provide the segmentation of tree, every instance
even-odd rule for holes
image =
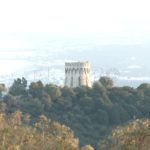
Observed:
[[[18,111],[9,116],[8,116],[2,113],[0,115],[0,149],[15,150],[39,150],[37,149],[46,150],[79,150],[79,141],[74,135],[73,131],[68,127],[64,125],[62,125],[57,122],[51,122],[46,116],[42,115],[39,117],[39,121],[32,126],[26,125],[22,125],[22,121],[23,115],[20,111]]]
[[[64,87],[61,89],[62,96],[65,97],[74,97],[75,95],[75,93],[73,89],[72,88]]]
[[[35,98],[41,98],[43,94],[44,88],[44,86],[42,82],[40,81],[36,81],[38,82],[32,82],[29,86],[29,93]]]
[[[54,100],[61,96],[61,91],[59,87],[55,85],[51,84],[47,84],[45,87],[45,91],[51,96],[52,100]]]
[[[80,98],[79,103],[82,108],[85,112],[87,114],[93,112],[91,111],[95,111],[94,108],[94,104],[95,104],[93,99],[91,97],[85,96],[86,97]]]
[[[105,86],[101,85],[103,84],[98,81],[96,82],[94,82],[93,85],[93,90],[100,93],[106,93],[106,89]]]
[[[19,95],[23,95],[27,94],[27,88],[26,90],[27,86],[27,81],[24,77],[21,79],[19,78],[15,80],[14,81],[12,85],[9,90],[9,92],[10,94],[15,96]]]
[[[1,99],[0,104],[0,112],[10,114],[18,110],[22,110],[23,114],[28,113],[31,117],[31,121],[28,115],[24,120],[23,125],[27,125],[32,124],[36,121],[38,116],[44,114],[50,119],[57,121],[70,127],[80,139],[80,146],[91,144],[95,149],[98,141],[103,139],[106,135],[110,134],[111,130],[116,126],[124,124],[132,119],[139,118],[149,118],[150,116],[149,109],[150,111],[150,89],[148,84],[141,85],[138,89],[126,86],[122,87],[117,87],[109,86],[113,84],[103,84],[99,81],[94,83],[92,88],[84,87],[84,86],[76,88],[60,87],[56,85],[50,84],[45,85],[40,81],[36,82],[32,82],[30,85],[26,95],[11,95],[10,93],[6,93]],[[54,140],[59,146],[56,148],[59,149],[64,142],[64,139],[56,137],[61,141]],[[40,141],[38,144],[43,144],[40,140],[43,138],[41,136],[36,138]],[[52,129],[51,132],[51,136],[55,139],[52,134]],[[21,81],[18,81],[20,86]],[[46,130],[44,134],[47,134]],[[109,150],[109,147],[105,148]],[[19,133],[16,131],[17,135]],[[41,130],[37,130],[38,132]],[[52,149],[55,150],[55,148]]]
[[[100,78],[99,81],[106,89],[111,89],[112,88],[114,84],[112,79],[108,77],[104,76]]]
[[[94,150],[94,149],[91,145],[87,145],[83,147],[82,146],[81,150]]]
[[[0,102],[0,113],[7,111],[6,110],[6,103],[2,102]]]
[[[2,92],[6,91],[6,87],[5,84],[0,84],[0,98],[2,98]]]
[[[146,83],[144,83],[140,85],[137,89],[139,90],[143,90],[149,88],[150,88],[150,84]]]
[[[101,125],[107,125],[105,126],[109,125],[109,117],[106,111],[99,109],[93,114],[93,123],[95,121],[99,123]]]
[[[107,150],[108,147],[111,150],[119,149],[124,150],[130,149],[135,150],[148,150],[150,146],[150,120],[148,119],[140,119],[142,120],[137,119],[123,126],[120,126],[113,130],[112,133],[112,138],[109,138],[109,137],[102,141],[101,142],[99,148],[101,150]]]
[[[50,95],[49,95],[45,92],[44,91],[42,98],[40,99],[42,104],[44,104],[44,109],[47,113],[49,111],[52,105],[52,101]]]
[[[55,149],[66,150],[79,150],[79,140],[76,138],[75,137],[73,131],[68,127],[57,122],[53,122],[46,117],[47,116],[42,115],[39,117],[39,121],[40,122],[36,123],[36,127],[42,131],[42,140],[45,144],[46,138],[48,136],[57,138],[56,139],[56,143],[54,149],[55,150]]]
[[[76,92],[76,96],[79,100],[80,97],[83,97],[87,95],[87,94],[90,89],[89,87],[82,86],[80,87],[76,87],[74,90],[75,94]]]
[[[3,101],[6,105],[6,109],[5,109],[7,113],[11,113],[17,110],[19,106],[18,105],[18,101],[17,97],[16,97],[12,95],[8,94],[9,95],[4,96]]]

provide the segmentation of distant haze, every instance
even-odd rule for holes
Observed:
[[[100,76],[105,75],[112,77],[117,85],[126,85],[137,86],[143,82],[150,82],[150,63],[149,58],[150,50],[149,52],[150,47],[148,43],[137,43],[133,44],[129,43],[127,44],[123,43],[118,44],[116,43],[106,44],[99,42],[99,37],[103,35],[93,35],[74,37],[68,37],[60,35],[42,34],[23,34],[14,35],[10,34],[7,39],[11,38],[16,40],[16,42],[21,41],[25,43],[31,43],[23,47],[14,47],[0,48],[0,69],[1,67],[0,76],[0,82],[5,82],[10,85],[10,84],[14,78],[19,77],[25,76],[29,81],[40,80],[44,82],[53,82],[59,84],[63,84],[64,78],[64,65],[65,61],[83,61],[87,60],[91,62],[92,76],[92,80],[97,80]]]
[[[41,79],[44,82],[53,82],[59,84],[63,84],[64,76],[64,62],[71,60],[76,61],[89,60],[92,65],[92,81],[96,80],[102,75],[107,75],[112,77],[117,85],[126,85],[137,86],[143,82],[150,82],[150,63],[149,59],[150,53],[150,17],[149,0],[128,0],[124,1],[116,0],[107,0],[103,1],[99,0],[54,0],[28,0],[24,1],[16,0],[6,0],[0,2],[0,82],[6,82],[9,86],[12,82],[13,78],[24,76],[30,81]]]

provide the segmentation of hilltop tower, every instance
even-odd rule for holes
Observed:
[[[91,87],[90,71],[90,64],[87,60],[87,62],[71,62],[65,63],[65,86],[72,87],[86,86]]]

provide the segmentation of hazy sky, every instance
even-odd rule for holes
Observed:
[[[138,44],[142,44],[148,40],[150,36],[150,10],[149,8],[150,4],[149,0],[4,0],[0,2],[0,48],[9,47],[30,47],[30,42],[26,40],[22,40],[20,37],[16,37],[17,33],[28,32],[28,33],[33,32],[49,33],[69,35],[91,33],[99,33],[100,37],[95,38],[104,44],[119,44],[123,43]],[[13,35],[9,34],[13,32]]]
[[[149,52],[150,46],[149,42],[150,40],[150,0],[0,0],[0,65],[1,70],[0,74],[4,72],[8,72],[7,69],[10,65],[16,66],[17,68],[22,68],[22,66],[28,67],[28,62],[24,62],[23,56],[27,58],[31,55],[33,57],[31,50],[38,50],[42,53],[45,48],[50,53],[55,50],[64,50],[64,51],[72,49],[76,51],[79,50],[81,51],[85,49],[94,51],[96,49],[103,49],[102,45],[120,45],[118,52],[120,56],[122,50],[126,53],[134,52],[135,53],[128,57],[138,57],[138,51],[141,51],[140,60],[142,55],[142,60],[149,62],[149,58],[146,60],[144,56],[149,56],[150,50]],[[117,54],[112,51],[117,48],[112,46],[108,51],[111,52],[111,58]],[[21,52],[20,49],[29,49],[29,51]],[[6,51],[7,49],[16,50],[15,52]],[[142,51],[144,50],[145,55],[143,56]],[[64,36],[68,36],[66,41],[65,39]],[[12,72],[14,68],[13,68],[8,71]],[[71,42],[70,38],[75,38]],[[131,65],[137,66],[136,63]],[[21,62],[17,62],[18,58]],[[107,50],[104,48],[103,52]],[[148,63],[144,63],[148,65]]]
[[[136,44],[142,44],[150,39],[150,10],[149,8],[150,4],[150,0],[1,0],[0,3],[0,48],[9,48],[32,47],[31,41],[27,40],[29,38],[30,34],[27,35],[26,39],[22,39],[16,34],[24,32],[28,33],[32,32],[36,33],[43,32],[56,34],[60,34],[73,36],[76,34],[84,34],[95,33],[100,35],[100,37],[96,37],[101,43],[112,44],[112,43],[117,44],[125,43]]]
[[[108,32],[138,34],[150,34],[150,10],[149,8],[150,4],[150,0],[0,0],[0,31],[3,32],[61,32],[65,33],[74,32]]]

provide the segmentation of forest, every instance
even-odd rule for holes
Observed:
[[[22,143],[22,145],[17,145],[22,149],[36,149],[36,140],[43,138],[38,145],[42,147],[43,141],[46,142],[48,147],[43,148],[43,150],[49,149],[51,144],[51,148],[55,150],[56,149],[77,149],[89,150],[96,149],[117,149],[119,148],[124,149],[144,149],[141,143],[145,143],[144,145],[149,146],[150,136],[150,84],[146,83],[141,84],[139,87],[135,88],[127,86],[121,87],[116,87],[110,77],[101,77],[98,81],[94,82],[92,87],[83,87],[71,88],[58,86],[50,83],[45,85],[40,81],[33,82],[28,84],[27,80],[24,78],[15,79],[13,83],[8,90],[4,84],[0,84],[0,114],[1,112],[0,121],[2,122],[0,128],[0,138],[2,138],[1,143],[7,136],[7,141],[1,144],[7,146],[6,142],[11,143],[10,146],[17,146],[13,142],[10,134],[15,133],[16,142]],[[32,137],[27,140],[29,147],[28,147],[22,148],[25,142],[19,141],[19,136],[26,137],[27,135]],[[15,116],[16,129],[12,121]],[[71,140],[70,144],[66,142],[67,138]],[[35,125],[39,124],[39,128]],[[60,147],[52,147],[56,145]],[[34,145],[35,148],[30,147]],[[54,127],[55,124],[58,128]],[[61,137],[59,140],[56,138]]]

